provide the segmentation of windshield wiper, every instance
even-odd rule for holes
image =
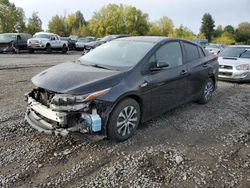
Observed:
[[[97,64],[91,64],[89,65],[93,67],[100,68],[110,70],[111,70],[111,69],[103,65]]]

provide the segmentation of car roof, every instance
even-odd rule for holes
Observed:
[[[231,45],[227,47],[237,47],[246,48],[250,48],[250,45]]]
[[[52,35],[56,35],[54,33],[44,32],[39,32],[35,33],[35,35],[40,34]]]
[[[125,41],[123,40],[130,41],[146,42],[154,43],[158,43],[164,41],[178,40],[187,42],[197,45],[197,44],[191,41],[178,38],[172,38],[160,36],[135,36],[133,37],[126,37],[117,39],[115,40],[119,40],[123,41],[121,40]]]

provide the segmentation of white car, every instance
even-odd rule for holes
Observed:
[[[86,43],[91,42],[96,40],[96,38],[94,37],[81,37],[81,39],[80,37],[76,43],[76,50],[83,50],[85,46]]]
[[[233,46],[229,46],[224,49],[220,54],[218,59],[219,65],[219,79],[223,80],[236,81],[250,81],[250,46],[244,45],[237,45]]]
[[[34,51],[41,51],[41,50],[45,51],[49,54],[53,52],[51,51],[62,51],[62,53],[67,53],[68,49],[68,42],[63,40],[61,40],[59,36],[53,33],[42,32],[38,32],[32,38],[27,41],[27,45],[30,53],[34,53]]]

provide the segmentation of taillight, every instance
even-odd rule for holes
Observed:
[[[219,57],[217,54],[213,56],[213,60],[218,60],[218,56]]]

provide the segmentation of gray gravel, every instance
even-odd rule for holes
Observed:
[[[218,88],[211,102],[205,106],[194,103],[187,104],[172,110],[159,117],[141,125],[135,136],[124,143],[115,143],[105,139],[96,143],[84,142],[72,137],[57,137],[40,133],[32,129],[23,121],[26,105],[23,99],[23,94],[31,90],[33,86],[30,80],[32,76],[50,66],[63,62],[77,59],[81,53],[71,52],[67,55],[57,54],[24,54],[16,55],[12,54],[0,55],[0,129],[0,187],[137,187],[250,187],[250,84],[236,84],[225,82],[219,82]]]

